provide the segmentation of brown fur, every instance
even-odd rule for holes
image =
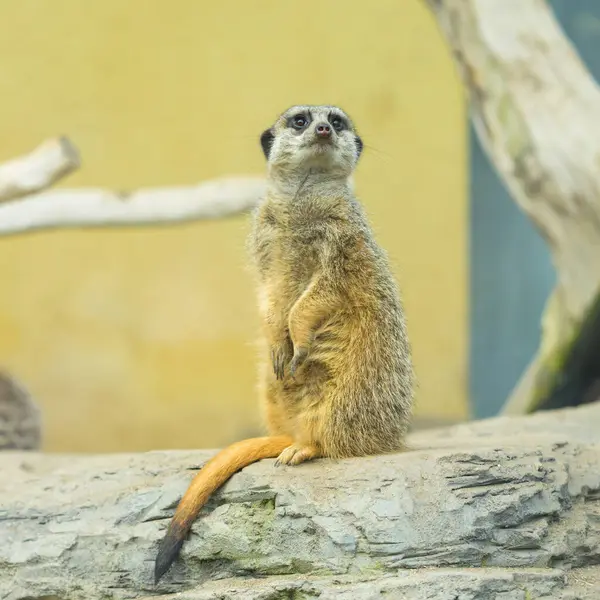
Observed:
[[[157,579],[166,571],[179,550],[192,523],[207,498],[235,472],[258,459],[277,456],[276,464],[296,465],[318,457],[355,457],[401,451],[411,416],[413,397],[413,371],[401,300],[386,257],[374,238],[362,208],[354,196],[350,179],[363,145],[348,116],[335,106],[301,106],[288,109],[261,138],[269,169],[267,195],[256,209],[248,247],[256,271],[265,347],[261,369],[262,407],[271,437],[236,443],[213,458],[196,477],[181,502],[161,548],[162,561],[157,560]],[[340,131],[334,128],[328,140],[318,139],[314,129],[321,123],[333,124],[336,115],[346,124]],[[289,125],[297,114],[307,114],[308,125],[299,131]]]

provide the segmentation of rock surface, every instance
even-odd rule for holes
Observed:
[[[600,591],[600,404],[574,409],[517,418],[499,418],[410,435],[411,451],[404,454],[338,461],[321,460],[294,467],[274,469],[272,459],[254,464],[232,478],[214,497],[198,519],[180,557],[156,588],[152,578],[157,546],[175,506],[193,474],[213,451],[176,451],[126,455],[69,456],[3,452],[0,459],[0,598],[8,600],[79,600],[172,597],[180,600],[376,599],[385,598],[468,600],[598,599]]]
[[[41,410],[22,383],[6,371],[0,368],[0,452],[12,450],[40,450],[42,437],[42,425]]]

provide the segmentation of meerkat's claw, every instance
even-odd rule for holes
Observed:
[[[291,360],[292,356],[291,344],[290,340],[288,340],[280,345],[275,346],[271,350],[271,359],[275,375],[278,380],[282,380],[285,375],[285,365]]]
[[[308,354],[308,350],[305,348],[295,348],[294,354],[290,363],[290,376],[294,377],[297,370],[304,362]]]
[[[275,351],[271,351],[271,358],[276,379],[281,380],[284,376],[284,368],[285,366],[281,354]]]
[[[283,379],[284,373],[284,365],[281,359],[281,355],[273,353],[272,355],[273,369],[277,380]]]

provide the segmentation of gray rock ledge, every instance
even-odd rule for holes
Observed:
[[[33,453],[0,453],[0,598],[4,600],[80,600],[172,597],[178,600],[298,600],[339,598],[343,600],[408,599],[472,600],[600,599],[600,403],[579,408],[515,418],[499,418],[411,434],[411,452],[389,456],[335,461],[322,459],[296,467],[274,469],[272,459],[254,464],[232,478],[205,508],[178,560],[156,588],[153,584],[153,564],[158,544],[174,508],[196,471],[213,451],[174,451],[124,455],[70,456]]]

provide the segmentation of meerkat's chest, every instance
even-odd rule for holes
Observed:
[[[263,258],[264,262],[272,267],[299,272],[306,269],[311,271],[320,263],[320,256],[323,251],[323,243],[315,233],[289,230],[274,230],[266,237]]]

